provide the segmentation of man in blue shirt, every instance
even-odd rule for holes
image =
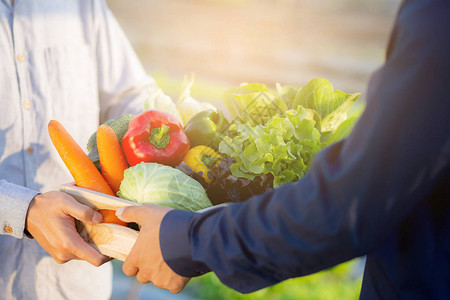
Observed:
[[[409,0],[402,3],[390,41],[385,64],[373,76],[369,84],[366,109],[349,137],[317,154],[309,173],[297,183],[284,186],[240,203],[214,209],[204,213],[194,213],[153,206],[120,209],[117,213],[124,221],[135,221],[141,224],[141,233],[123,268],[126,275],[135,276],[143,283],[151,281],[158,286],[176,292],[180,291],[190,278],[213,271],[224,284],[244,294],[272,285],[289,278],[307,275],[363,255],[367,256],[361,295],[361,299],[448,299],[450,295],[450,25],[450,0]]]

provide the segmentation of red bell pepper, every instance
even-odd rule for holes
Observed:
[[[149,110],[136,116],[130,121],[128,129],[123,138],[121,144],[127,160],[130,166],[134,166],[141,162],[154,162],[174,167],[178,165],[188,151],[190,146],[189,141],[179,121],[174,117],[168,113],[155,110]]]

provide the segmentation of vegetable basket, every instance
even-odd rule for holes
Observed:
[[[145,107],[145,112],[131,119],[126,115],[116,120],[126,132],[100,131],[106,139],[106,133],[112,133],[118,149],[122,148],[130,167],[126,169],[127,163],[116,168],[124,173],[120,186],[121,197],[134,200],[135,180],[131,180],[132,184],[125,184],[128,172],[131,178],[138,173],[139,180],[150,180],[160,176],[165,185],[171,184],[170,190],[172,195],[179,195],[177,186],[188,181],[191,191],[183,199],[177,202],[177,208],[194,211],[203,210],[225,203],[246,201],[250,197],[301,179],[307,173],[316,152],[347,137],[363,110],[363,106],[349,114],[350,109],[359,97],[359,93],[348,94],[334,89],[329,81],[319,78],[310,81],[299,88],[277,84],[276,90],[271,90],[263,84],[246,84],[230,89],[224,96],[224,103],[232,120],[229,120],[218,110],[203,110],[186,119],[184,128],[171,114]],[[92,224],[80,222],[77,228],[81,236],[103,254],[121,260],[125,260],[139,235],[139,231],[123,226],[108,223]],[[72,183],[62,185],[61,190],[71,195],[80,202],[96,209],[116,210],[122,207],[140,204],[79,187]],[[150,201],[155,204],[169,206],[166,200],[175,201],[166,195],[162,196],[149,189],[140,194],[139,202]],[[89,174],[98,173],[92,163],[100,163],[98,150],[106,147],[87,146],[90,153],[86,158],[81,147],[79,153],[90,167]],[[177,143],[183,151],[176,159],[166,157],[163,149]],[[137,147],[133,137],[145,137],[152,145],[138,153],[133,153]],[[179,138],[175,143],[168,134],[169,123],[174,125]],[[55,123],[49,130],[56,139],[63,130]],[[141,156],[149,149],[156,152],[141,161]],[[65,148],[73,149],[78,146],[72,140]],[[82,183],[73,176],[78,185],[88,187],[91,182]],[[58,151],[65,154],[67,150],[59,145]],[[162,119],[153,125],[147,123],[151,120]],[[103,191],[104,185],[92,189]],[[102,174],[98,174],[99,181],[103,182]],[[122,152],[117,157],[124,161]],[[172,175],[176,168],[178,175]],[[95,134],[90,137],[95,142]],[[159,181],[150,186],[158,186]],[[169,172],[162,168],[171,168]],[[105,162],[103,166],[111,165]]]

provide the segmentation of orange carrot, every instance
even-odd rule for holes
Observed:
[[[117,217],[115,214],[116,211],[114,210],[105,209],[101,209],[97,211],[102,214],[102,215],[103,218],[102,223],[114,223],[120,225],[127,226],[127,223],[117,218]]]
[[[77,186],[114,196],[114,194],[111,189],[98,170],[83,150],[61,124],[55,120],[51,120],[48,125],[49,134],[54,146],[73,177]]]
[[[97,130],[97,144],[102,174],[105,179],[115,194],[119,191],[120,185],[124,176],[124,172],[128,167],[128,165],[117,137],[112,128],[107,125],[101,125]]]
[[[79,145],[59,122],[55,120],[51,120],[48,125],[49,134],[52,142],[66,166],[69,170],[73,177],[77,186],[114,196],[113,192],[108,184],[95,166]],[[104,219],[103,222],[114,223],[122,225],[126,225],[127,224],[117,218],[114,211],[110,210],[99,210]]]

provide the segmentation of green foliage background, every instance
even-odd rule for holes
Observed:
[[[249,294],[241,294],[223,285],[216,276],[212,273],[196,278],[192,279],[186,288],[190,295],[197,299],[206,299],[229,300],[233,299],[240,300],[248,299],[257,300],[292,300],[296,299],[333,300],[343,299],[350,300],[359,298],[362,280],[361,274],[355,274],[355,268],[357,268],[358,260],[352,260],[352,261],[344,263],[327,270],[307,276],[288,280],[271,287],[266,288]]]

